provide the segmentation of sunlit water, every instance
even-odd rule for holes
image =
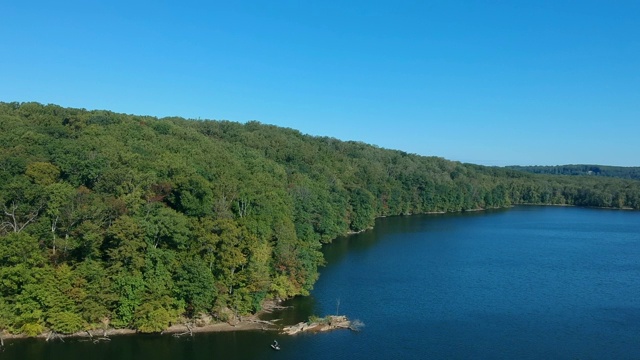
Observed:
[[[508,210],[459,214],[380,218],[372,231],[336,240],[323,250],[328,262],[311,296],[290,301],[294,308],[273,315],[289,323],[305,320],[311,314],[325,315],[339,312],[366,324],[360,332],[341,330],[328,333],[287,336],[262,331],[207,334],[177,339],[170,336],[120,336],[108,343],[94,344],[78,340],[50,343],[38,340],[10,341],[0,359],[322,359],[640,359],[640,212],[554,207],[518,207]],[[274,351],[268,346],[275,338],[281,343],[282,351]]]

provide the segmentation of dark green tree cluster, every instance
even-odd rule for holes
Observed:
[[[32,335],[48,330],[65,333],[106,326],[136,329],[143,332],[157,332],[182,319],[208,314],[220,319],[258,311],[263,300],[308,294],[318,277],[318,268],[323,262],[320,246],[338,236],[370,228],[377,216],[456,211],[509,206],[515,204],[563,204],[640,209],[640,182],[616,179],[540,176],[512,170],[484,167],[378,148],[367,144],[303,135],[297,131],[253,122],[242,124],[226,121],[202,121],[129,115],[29,103],[0,103],[0,329]]]
[[[631,179],[640,180],[640,167],[623,167],[613,166],[591,165],[560,165],[556,166],[508,166],[509,169],[517,170],[539,174],[566,175],[575,175],[596,176],[613,177],[625,179]]]

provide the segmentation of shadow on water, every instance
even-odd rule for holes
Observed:
[[[163,360],[179,360],[184,359],[195,360],[228,359],[262,359],[279,358],[277,352],[271,349],[269,345],[276,339],[284,349],[290,348],[294,339],[277,333],[261,331],[244,331],[203,334],[196,334],[192,337],[186,337],[176,338],[169,335],[134,335],[114,336],[111,341],[96,344],[82,339],[68,339],[64,341],[46,342],[39,339],[31,339],[7,341],[6,350],[0,354],[0,359],[25,360],[48,359],[81,360],[89,359],[102,360],[112,359],[125,360],[138,360],[142,359]]]
[[[447,231],[458,221],[462,218],[467,219],[481,218],[486,216],[509,212],[510,209],[489,209],[491,210],[453,213],[424,214],[405,216],[396,216],[384,217],[376,219],[374,228],[360,233],[345,236],[341,236],[335,239],[330,243],[323,246],[322,250],[328,267],[339,262],[347,255],[365,251],[375,246],[381,241],[389,238],[389,234],[400,235],[414,233],[421,233]]]
[[[285,309],[278,310],[262,315],[260,319],[267,320],[271,320],[278,319],[277,324],[283,326],[295,324],[303,321],[307,321],[311,315],[316,315],[316,299],[312,296],[307,296],[305,297],[301,296],[285,301],[280,304]]]

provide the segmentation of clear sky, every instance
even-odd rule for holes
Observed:
[[[0,101],[29,101],[145,115],[260,122],[297,129],[304,133],[360,141],[412,153],[488,165],[545,165],[587,163],[640,167],[640,1],[563,1],[354,1],[344,0],[300,1],[127,1],[67,0],[54,1],[6,0],[0,6]]]

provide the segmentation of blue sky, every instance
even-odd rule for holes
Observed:
[[[640,167],[640,2],[636,1],[308,1],[49,1],[9,0],[0,5],[0,101],[30,101],[145,115],[260,122],[297,129],[308,134],[360,141],[413,153],[487,165],[543,165],[587,163]]]

